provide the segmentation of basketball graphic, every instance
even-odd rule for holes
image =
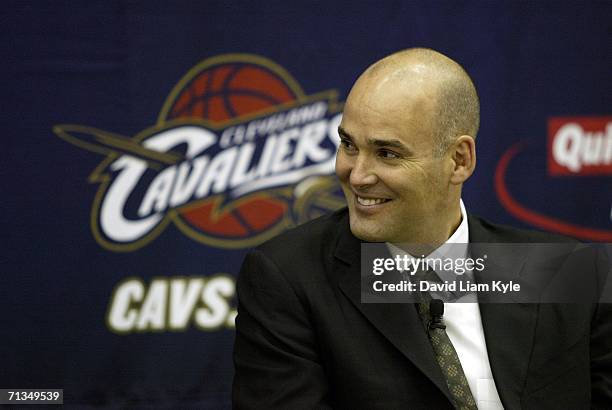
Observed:
[[[198,74],[177,97],[176,102],[172,107],[166,120],[178,118],[199,118],[218,123],[250,114],[256,113],[265,109],[296,100],[299,96],[292,90],[272,72],[268,69],[252,64],[234,64],[222,64],[205,69]]]

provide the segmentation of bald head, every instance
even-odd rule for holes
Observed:
[[[371,65],[360,77],[354,87],[374,92],[402,94],[403,101],[414,109],[416,103],[428,114],[423,116],[422,120],[427,122],[433,139],[434,152],[438,155],[442,155],[454,140],[461,135],[469,135],[475,139],[479,126],[479,100],[472,80],[463,68],[453,60],[431,49],[415,48],[397,52]]]
[[[474,138],[478,128],[478,100],[475,89],[469,77],[457,63],[437,52],[425,49],[411,49],[396,53],[372,65],[360,76],[347,97],[339,130],[340,141],[336,159],[336,172],[348,202],[351,232],[360,239],[372,242],[443,244],[461,223],[460,197],[463,184],[474,172],[476,161]]]

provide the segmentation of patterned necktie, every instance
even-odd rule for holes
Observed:
[[[418,312],[425,327],[437,360],[439,366],[444,376],[455,406],[458,410],[477,410],[477,407],[456,351],[452,343],[445,330],[445,326],[441,323],[433,326],[430,313],[430,306],[431,296],[427,293],[420,293],[421,302],[417,304]],[[429,274],[427,279],[431,278],[431,274]]]

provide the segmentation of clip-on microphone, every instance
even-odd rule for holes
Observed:
[[[442,317],[444,313],[444,302],[440,299],[432,299],[430,302],[430,320],[428,325],[428,329],[447,329],[442,320]]]

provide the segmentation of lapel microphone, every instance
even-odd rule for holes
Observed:
[[[444,312],[444,302],[440,299],[432,299],[429,304],[430,310],[429,308],[430,314],[430,321],[428,327],[430,329],[445,329],[446,327],[442,321],[442,319]]]

